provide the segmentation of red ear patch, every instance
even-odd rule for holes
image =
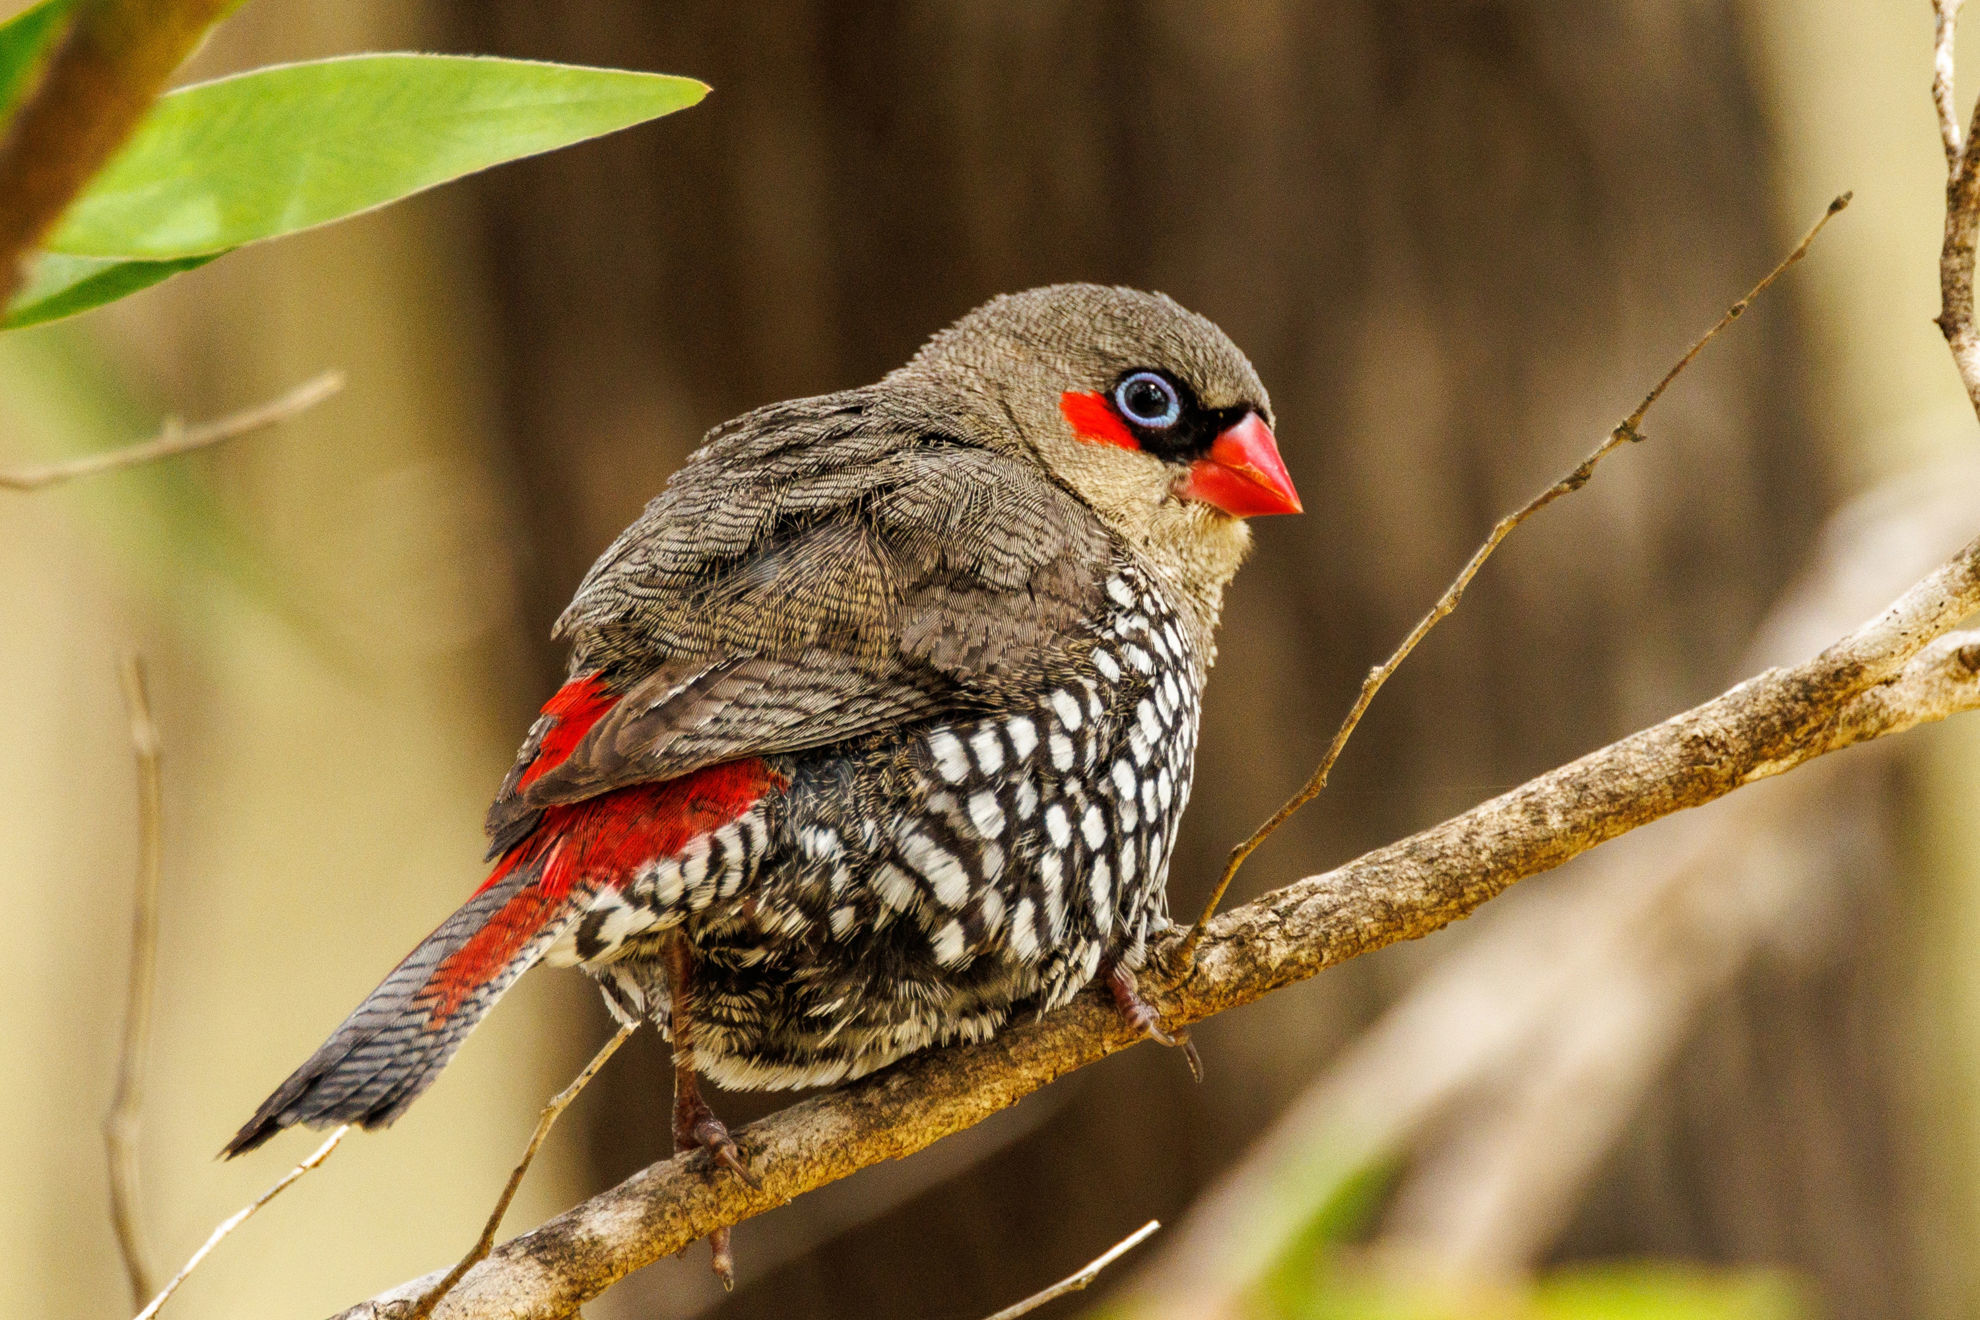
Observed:
[[[1103,394],[1068,391],[1061,394],[1060,409],[1076,438],[1084,442],[1114,446],[1137,452],[1142,448]]]

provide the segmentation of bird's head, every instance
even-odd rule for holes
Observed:
[[[1186,591],[1209,593],[1210,609],[1249,548],[1248,517],[1301,511],[1301,504],[1275,443],[1269,397],[1248,359],[1216,325],[1161,294],[1087,284],[1065,284],[995,298],[932,339],[905,370],[945,377],[982,399],[982,422],[998,443],[1018,443],[1127,542]]]

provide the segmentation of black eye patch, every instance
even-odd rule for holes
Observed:
[[[1189,462],[1206,454],[1216,437],[1253,410],[1244,404],[1218,410],[1204,407],[1189,386],[1167,371],[1155,368],[1137,368],[1122,374],[1108,394],[1109,403],[1143,451],[1169,462]]]

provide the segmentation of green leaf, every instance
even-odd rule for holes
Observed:
[[[78,257],[46,252],[37,258],[27,282],[0,319],[0,330],[18,329],[71,316],[123,297],[215,259],[219,253],[162,261],[129,261],[113,258]]]
[[[0,122],[4,120],[39,68],[42,59],[64,27],[72,0],[43,0],[0,25]]]
[[[162,97],[134,136],[72,208],[47,246],[65,254],[159,261],[206,255],[340,219],[484,168],[615,131],[693,105],[709,90],[696,80],[663,75],[491,58],[379,53],[267,68],[181,90]]]

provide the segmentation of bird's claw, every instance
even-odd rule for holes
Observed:
[[[753,1189],[761,1190],[761,1182],[749,1169],[743,1159],[739,1148],[725,1125],[711,1113],[698,1117],[690,1131],[692,1145],[707,1150],[715,1162],[727,1169]]]
[[[675,1148],[678,1153],[700,1149],[707,1151],[712,1161],[735,1175],[753,1189],[761,1189],[760,1181],[750,1172],[730,1131],[700,1097],[697,1089],[690,1087],[677,1100],[675,1127]],[[708,1239],[711,1249],[711,1268],[727,1292],[734,1289],[734,1259],[731,1230],[725,1226],[710,1233]]]
[[[734,1260],[730,1228],[716,1229],[709,1237],[711,1248],[711,1267],[726,1292],[732,1292],[734,1288]]]
[[[1130,1029],[1166,1047],[1180,1049],[1195,1081],[1201,1083],[1205,1077],[1202,1060],[1187,1030],[1167,1031],[1161,1026],[1158,1011],[1139,996],[1138,987],[1132,972],[1116,967],[1109,971],[1106,979],[1116,1007],[1124,1022]]]

